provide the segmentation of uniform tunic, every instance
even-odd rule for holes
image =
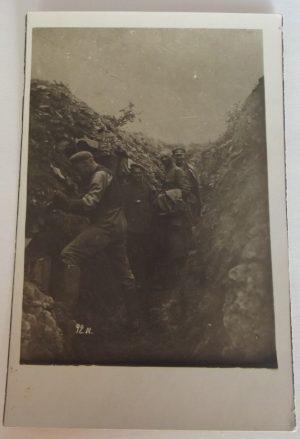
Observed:
[[[197,172],[193,166],[188,163],[184,163],[181,169],[184,171],[186,179],[188,180],[190,188],[190,192],[186,198],[186,200],[189,206],[192,218],[194,223],[199,216],[201,211],[201,203],[200,180],[199,176]]]
[[[122,200],[121,193],[116,182],[108,169],[99,166],[96,169],[90,181],[88,190],[81,200],[76,200],[76,207],[72,208],[72,202],[69,210],[79,213],[86,214],[91,219],[91,224],[85,229],[70,243],[64,248],[61,254],[62,261],[66,264],[80,266],[84,261],[104,252],[108,257],[115,275],[122,285],[127,285],[133,282],[134,277],[128,261],[126,249],[126,238],[127,226],[125,217],[121,206]]]
[[[182,169],[175,165],[166,171],[165,180],[164,178],[163,188],[164,190],[175,189],[181,189],[183,197],[184,198],[188,195],[191,190],[191,186],[187,177],[185,173]]]
[[[157,255],[157,266],[156,275],[158,284],[166,288],[173,286],[177,281],[188,254],[188,224],[189,220],[186,212],[185,211],[163,216],[159,219],[158,230],[159,237],[158,241],[159,243]],[[183,201],[190,194],[191,187],[184,171],[174,164],[170,169],[166,170],[163,186],[163,190],[181,189]]]

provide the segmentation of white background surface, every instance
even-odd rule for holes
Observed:
[[[297,272],[297,266],[300,261],[300,245],[299,232],[300,210],[298,198],[299,187],[298,178],[300,171],[300,153],[298,149],[300,125],[298,121],[299,116],[300,94],[299,72],[300,68],[300,5],[299,0],[210,0],[186,0],[181,2],[174,0],[68,0],[0,0],[0,48],[1,52],[0,83],[0,130],[1,134],[0,187],[0,264],[1,268],[0,287],[0,368],[1,374],[0,387],[1,413],[3,409],[7,358],[14,251],[14,243],[17,207],[18,172],[21,132],[21,114],[22,102],[25,13],[30,10],[132,10],[222,12],[257,12],[264,13],[273,12],[282,14],[284,19],[285,95],[286,125],[288,202],[292,312],[294,339],[295,383],[297,396],[300,397],[300,350],[299,346],[300,326],[300,305],[299,301],[300,276]],[[102,431],[98,430],[16,429],[1,427],[0,438],[97,438],[195,438],[218,437],[231,438],[237,437],[274,438],[299,437],[299,433],[237,433],[174,432]],[[297,407],[297,414],[299,419],[300,412]]]

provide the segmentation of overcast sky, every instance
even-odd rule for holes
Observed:
[[[261,32],[249,30],[147,29],[57,29],[34,29],[33,37],[32,77],[65,83],[75,95],[100,113],[117,115],[118,111],[132,102],[140,114],[141,122],[137,121],[126,126],[129,131],[140,131],[155,138],[174,143],[206,142],[217,138],[225,129],[226,115],[232,106],[243,101],[253,89],[263,73],[263,69]]]

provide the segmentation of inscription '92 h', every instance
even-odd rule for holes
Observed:
[[[75,326],[75,328],[76,334],[85,335],[93,335],[93,332],[91,327],[87,327],[83,324],[77,323]]]

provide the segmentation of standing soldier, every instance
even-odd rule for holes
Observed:
[[[201,200],[200,181],[198,173],[195,169],[191,164],[187,162],[186,157],[186,150],[182,147],[177,147],[173,149],[173,155],[176,164],[179,168],[183,170],[188,181],[191,189],[186,199],[189,207],[192,219],[193,224],[195,224],[201,212]]]
[[[81,199],[70,199],[63,193],[57,192],[53,201],[55,207],[71,212],[86,215],[90,218],[90,224],[71,242],[61,251],[61,260],[63,264],[62,300],[71,310],[76,306],[79,294],[80,282],[80,270],[82,263],[102,252],[108,257],[114,272],[122,288],[130,322],[137,322],[137,301],[134,277],[129,264],[126,251],[126,221],[122,208],[122,197],[118,185],[111,172],[106,168],[96,163],[91,152],[81,151],[70,157],[73,166],[78,173],[89,186],[88,191]]]
[[[165,177],[163,183],[163,192],[158,196],[157,203],[159,215],[159,254],[161,258],[159,273],[159,277],[163,286],[175,284],[179,274],[187,258],[189,241],[188,237],[189,221],[185,201],[190,193],[191,188],[187,179],[184,171],[175,164],[172,154],[168,149],[161,153],[161,160],[165,169]]]
[[[189,194],[191,190],[191,186],[189,180],[186,176],[184,171],[176,164],[172,156],[172,152],[168,150],[164,150],[161,154],[161,160],[163,164],[165,171],[165,175],[163,183],[163,190],[176,189],[180,189],[182,192],[182,197],[185,199]]]
[[[129,261],[136,279],[137,287],[142,290],[149,289],[151,282],[151,277],[153,269],[153,254],[155,246],[154,223],[154,215],[153,208],[155,196],[155,190],[146,179],[145,174],[145,170],[143,166],[133,162],[130,167],[130,174],[128,182],[124,186],[124,207],[128,225],[127,244]]]

